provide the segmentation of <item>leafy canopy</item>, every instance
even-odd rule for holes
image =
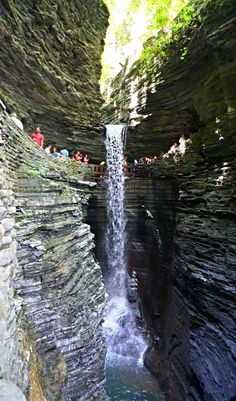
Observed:
[[[119,72],[124,65],[128,70],[136,60],[140,60],[143,70],[152,70],[157,59],[165,57],[167,53],[168,46],[173,42],[180,39],[188,27],[189,34],[203,23],[207,13],[207,7],[210,3],[217,7],[222,6],[225,2],[231,0],[104,0],[110,12],[110,24],[108,29],[105,48],[103,56],[103,70],[101,80],[101,85],[102,89],[109,87],[109,83]],[[185,45],[181,51],[180,58],[185,58],[189,49]]]

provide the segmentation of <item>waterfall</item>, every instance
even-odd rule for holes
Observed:
[[[107,349],[107,364],[114,365],[120,359],[128,361],[134,359],[138,362],[146,346],[144,339],[138,327],[136,321],[139,314],[137,304],[130,304],[127,299],[127,288],[128,278],[125,246],[127,241],[126,236],[126,221],[124,205],[125,201],[125,197],[124,157],[123,151],[125,134],[125,128],[121,125],[106,125],[106,137],[107,167],[108,171],[107,186],[107,215],[108,219],[106,237],[106,248],[108,267],[108,279],[106,284],[108,295],[108,300],[105,315],[104,331],[106,339]]]

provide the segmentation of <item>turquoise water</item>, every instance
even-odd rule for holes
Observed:
[[[110,401],[163,401],[163,398],[160,393],[157,383],[156,379],[151,375],[145,367],[141,366],[134,367],[129,365],[127,366],[108,366],[106,373],[107,381],[106,386],[106,390]]]

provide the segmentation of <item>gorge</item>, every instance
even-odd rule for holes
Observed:
[[[156,48],[154,58],[146,59],[141,57],[133,63],[122,60],[118,74],[107,82],[109,94],[105,106],[99,88],[101,61],[109,15],[107,6],[100,0],[62,2],[58,0],[33,1],[5,0],[0,3],[0,99],[17,112],[24,125],[24,132],[20,131],[5,111],[0,112],[0,350],[0,401],[106,401],[180,401],[236,401],[236,275],[235,270],[236,230],[235,181],[236,71],[235,2],[226,0],[190,1],[190,6],[197,11],[181,30],[181,34],[166,44],[162,53],[155,47],[162,30],[147,40],[143,49]],[[107,126],[107,168],[116,175],[95,177],[89,168],[79,166],[72,160],[52,159],[30,139],[29,134],[38,124],[44,130],[47,144],[89,152],[90,160],[96,164],[105,159],[104,123],[115,124]],[[150,175],[132,174],[124,177],[122,146],[129,163],[143,156],[157,156],[178,141],[181,133],[192,140],[183,157],[164,159],[159,157],[152,167]],[[127,369],[119,360],[130,356],[135,355],[135,363]],[[120,133],[125,125],[128,129],[121,144],[114,133]],[[119,337],[113,337],[113,326],[123,330]],[[109,152],[109,141],[115,145]],[[149,1],[154,9],[157,2]]]

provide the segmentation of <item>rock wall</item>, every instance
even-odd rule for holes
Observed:
[[[15,199],[13,191],[14,186],[13,179],[6,165],[6,158],[5,141],[3,129],[3,121],[1,117],[0,124],[0,169],[1,173],[0,184],[0,272],[0,381],[4,378],[5,380],[12,381],[19,385],[24,392],[27,386],[27,362],[20,357],[19,348],[17,338],[20,334],[17,330],[16,318],[18,314],[14,297],[13,281],[17,267],[17,255],[16,257],[17,248],[15,224],[15,216],[16,210],[15,203]]]
[[[235,215],[236,211],[234,202],[235,164],[231,162],[225,162],[218,166],[210,166],[203,162],[199,163],[199,158],[194,158],[194,152],[190,150],[171,174],[176,177],[180,194],[176,207],[176,228],[174,232],[173,245],[170,261],[164,267],[168,275],[166,295],[155,292],[153,305],[159,309],[158,325],[155,330],[158,341],[153,343],[146,356],[146,364],[158,377],[163,388],[166,392],[168,400],[177,400],[182,399],[203,401],[207,400],[232,401],[236,394],[236,385],[235,378],[236,374],[235,353],[236,338],[235,325],[235,282],[236,278],[234,269],[235,261]],[[160,165],[156,176],[163,173]],[[164,300],[165,308],[158,308],[158,303],[162,305]]]
[[[156,168],[153,179],[131,178],[126,181],[127,246],[129,274],[135,270],[137,274],[141,310],[150,339],[150,345],[145,357],[145,364],[156,376],[168,401],[232,401],[236,394],[235,379],[236,375],[235,352],[236,346],[235,319],[235,245],[235,195],[233,187],[235,180],[235,167],[232,162],[216,167],[203,162],[190,148],[185,157],[178,165],[171,163],[167,166],[159,164]],[[105,274],[104,235],[106,221],[105,202],[105,188],[103,183],[96,188],[90,202],[88,218],[96,239],[96,256],[103,266]],[[219,179],[225,171],[222,185]]]
[[[149,242],[152,256],[148,261],[152,287],[143,281],[143,301],[146,306],[146,319],[152,341],[145,357],[145,364],[156,375],[168,401],[234,401],[236,396],[235,329],[235,244],[235,130],[236,126],[235,85],[235,3],[226,1],[216,9],[213,1],[208,11],[208,16],[200,28],[185,33],[179,43],[174,43],[168,51],[167,59],[158,60],[154,74],[141,76],[138,62],[130,72],[116,78],[114,90],[106,111],[109,119],[115,122],[124,121],[136,127],[127,133],[127,155],[133,158],[140,156],[157,154],[162,150],[167,151],[170,145],[178,139],[180,130],[192,135],[193,145],[179,163],[158,161],[155,166],[153,180],[171,180],[179,193],[175,202],[166,206],[175,221],[169,220],[167,212],[161,219],[166,221],[165,228],[160,223],[160,217],[157,213],[158,197],[153,188],[156,205],[151,210],[155,222],[160,228],[161,240],[169,238],[169,245],[160,256],[151,233],[144,227],[133,227],[133,236],[140,237],[140,245],[134,250],[132,260],[144,260],[141,254]],[[182,51],[186,47],[188,53],[181,59]],[[137,194],[141,190],[137,184]]]
[[[105,297],[100,268],[92,256],[93,238],[88,225],[83,222],[85,209],[93,183],[82,181],[68,173],[69,169],[64,160],[53,161],[23,133],[13,126],[8,117],[1,115],[2,153],[4,160],[3,171],[9,178],[3,183],[7,188],[2,190],[1,199],[5,206],[1,232],[2,236],[1,267],[5,281],[3,313],[1,331],[5,358],[0,364],[1,377],[11,380],[19,385],[29,401],[82,400],[103,400],[105,396],[103,392],[105,348],[101,326]],[[10,257],[9,246],[14,251]],[[17,352],[17,347],[13,348],[14,343],[19,343]],[[10,335],[12,341],[6,345]]]
[[[72,149],[78,147],[85,152],[89,151],[92,158],[100,158],[103,153],[103,143],[101,133],[101,116],[100,112],[102,101],[100,94],[99,83],[101,71],[101,58],[108,21],[108,11],[102,2],[98,0],[62,2],[58,0],[37,1],[23,2],[19,0],[3,0],[0,5],[1,22],[0,27],[0,73],[1,77],[0,90],[0,95],[18,114],[29,132],[39,125],[43,130],[47,140],[61,146],[66,146]]]
[[[235,46],[236,40],[234,27],[235,21],[235,2],[225,0],[222,6],[215,7],[219,2],[212,2],[207,18],[200,27],[184,31],[179,43],[173,43],[168,49],[166,59],[158,57],[151,73],[147,71],[142,72],[140,63],[136,63],[130,71],[124,71],[115,79],[112,93],[105,111],[106,120],[116,122],[124,121],[133,126],[127,137],[127,153],[130,157],[135,158],[145,155],[150,156],[168,150],[171,145],[178,140],[180,130],[194,134],[195,145],[208,157],[223,157],[233,153],[232,147],[235,142],[236,113],[235,108],[235,92],[233,88],[236,86],[235,66],[236,61]],[[187,54],[182,58],[183,49]]]

